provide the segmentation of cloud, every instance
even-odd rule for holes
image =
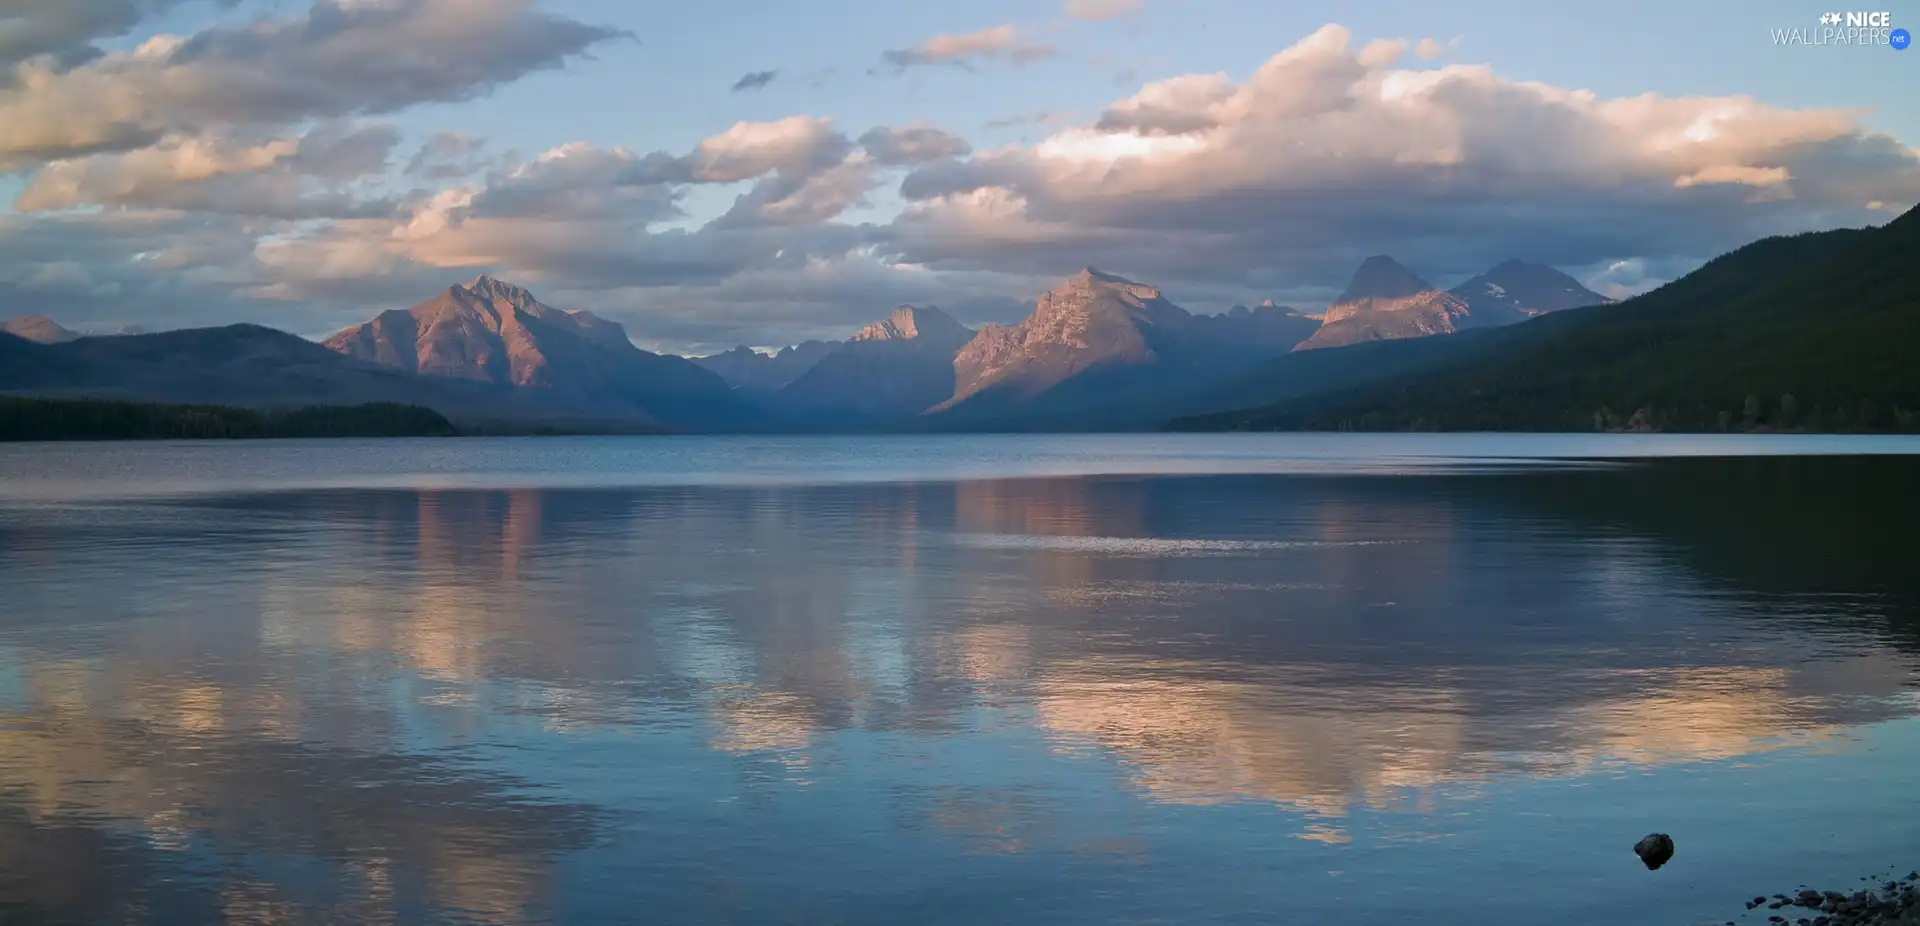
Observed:
[[[488,161],[484,154],[487,144],[485,140],[456,132],[439,132],[429,137],[410,159],[404,172],[406,176],[425,181],[445,181],[467,177],[487,169]]]
[[[449,188],[412,202],[393,219],[341,222],[277,240],[258,254],[278,282],[256,290],[262,296],[287,300],[339,298],[369,276],[425,276],[429,267],[456,271],[493,270],[532,280],[555,280],[577,289],[710,285],[751,269],[804,266],[810,260],[840,257],[866,245],[874,232],[865,227],[836,224],[832,220],[866,199],[883,165],[822,118],[797,116],[771,122],[741,122],[701,141],[684,154],[634,152],[577,144],[561,146],[482,183]],[[726,212],[694,230],[666,228],[662,224],[682,218],[681,195],[692,186],[751,184]]]
[[[1446,53],[1459,44],[1461,37],[1457,36],[1443,43],[1431,37],[1421,39],[1416,45],[1416,55],[1423,60],[1433,60],[1443,57]]]
[[[1379,39],[1367,43],[1358,54],[1356,59],[1364,68],[1377,69],[1394,63],[1404,56],[1409,45],[1405,40],[1395,39]]]
[[[1590,267],[1571,267],[1567,270],[1591,289],[1612,299],[1623,299],[1648,291],[1697,269],[1703,261],[1695,258],[1635,257],[1609,261]]]
[[[827,221],[863,200],[873,184],[880,161],[862,151],[826,118],[796,116],[770,122],[741,122],[703,140],[683,155],[657,151],[642,155],[623,149],[571,144],[552,149],[534,160],[489,178],[484,184],[446,190],[421,204],[407,224],[457,225],[468,219],[573,222],[615,220],[640,228],[684,216],[678,203],[683,190],[691,186],[754,183],[719,220],[721,225],[793,225]],[[954,144],[935,129],[920,127],[885,131],[878,138],[892,139],[892,131],[908,133],[897,147],[908,153]],[[905,155],[887,149],[888,158]]]
[[[49,56],[55,66],[72,66],[100,56],[97,40],[125,35],[145,20],[188,2],[184,0],[9,0],[0,10],[0,67],[10,66],[34,57]],[[232,7],[238,0],[219,0],[222,7]]]
[[[1118,102],[1102,112],[1095,129],[1105,133],[1133,133],[1143,135],[1182,135],[1212,128],[1218,124],[1213,107],[1237,93],[1239,89],[1225,73],[1180,76],[1150,84],[1133,97]]]
[[[39,170],[14,202],[15,209],[28,212],[67,209],[83,206],[138,207],[288,219],[376,214],[391,210],[390,202],[357,199],[347,188],[356,181],[383,174],[399,134],[390,126],[327,122],[299,136],[249,140],[210,136],[168,138],[153,146],[121,154],[100,154],[54,162]]]
[[[833,220],[851,208],[867,204],[867,195],[876,185],[875,162],[863,153],[858,153],[829,168],[806,172],[777,172],[737,198],[733,207],[713,223],[716,228],[764,226],[813,226]]]
[[[189,37],[155,36],[131,51],[108,54],[82,66],[65,69],[43,58],[21,63],[0,90],[0,168],[19,170],[37,162],[146,147],[168,137],[220,126],[277,126],[313,119],[396,112],[421,103],[465,101],[534,71],[554,68],[623,32],[540,12],[527,0],[318,0],[305,15],[210,28]]]
[[[1067,16],[1086,21],[1099,21],[1131,15],[1140,11],[1144,6],[1144,0],[1068,0],[1066,7]]]
[[[254,279],[252,255],[259,231],[236,217],[176,211],[120,210],[44,215],[0,215],[0,301],[32,302],[89,327],[114,328],[134,324],[157,328],[250,321],[298,330],[311,323],[312,307],[276,311],[244,297],[238,290]]]
[[[1056,126],[1071,117],[1071,113],[1063,111],[1037,110],[1029,112],[1015,114],[983,122],[983,127],[989,129],[1005,128],[1021,125]]]
[[[960,35],[938,35],[916,46],[888,51],[883,54],[884,61],[898,73],[915,66],[941,64],[968,68],[978,61],[1005,58],[1017,64],[1051,56],[1056,52],[1052,45],[1024,41],[1011,23]]]
[[[731,92],[738,92],[763,89],[777,78],[779,72],[775,70],[766,70],[764,71],[750,72],[737,80],[731,87]]]
[[[691,179],[703,182],[730,182],[758,177],[770,171],[783,170],[792,173],[807,172],[832,165],[843,159],[853,146],[827,119],[807,116],[794,116],[772,122],[738,122],[721,133],[703,140],[682,160]]]
[[[861,135],[857,142],[878,162],[889,166],[918,164],[940,159],[964,156],[972,150],[966,141],[953,133],[925,125],[912,125],[904,127],[876,127]]]
[[[436,197],[417,203],[409,223],[417,230],[423,221],[459,222],[468,218],[500,220],[584,221],[611,218],[644,226],[679,217],[678,188],[670,183],[686,177],[686,169],[670,156],[658,154],[638,157],[623,149],[602,149],[575,143],[550,150],[535,160],[493,177],[480,187],[461,187],[441,191]]]
[[[586,292],[630,288],[710,286],[755,269],[778,271],[799,269],[811,260],[840,257],[862,247],[870,233],[859,227],[831,224],[792,226],[712,223],[695,230],[652,230],[645,219],[602,215],[583,221],[536,216],[501,218],[464,214],[464,197],[453,196],[425,204],[398,227],[387,221],[344,222],[261,246],[258,257],[273,269],[274,288],[260,293],[287,300],[329,299],[368,280],[401,276],[447,280],[486,270],[529,282],[553,283]]]
[[[1353,51],[1346,29],[1329,25],[1283,50],[1240,82],[1219,74],[1186,75],[1151,84],[1107,108],[1095,125],[1062,130],[1035,145],[985,152],[965,161],[926,164],[907,175],[900,190],[913,204],[885,230],[891,259],[938,268],[1060,274],[1089,261],[1169,283],[1235,280],[1249,287],[1309,283],[1334,287],[1364,255],[1385,251],[1436,277],[1465,276],[1510,256],[1570,266],[1646,256],[1709,256],[1767,234],[1882,220],[1866,203],[1920,201],[1920,157],[1893,139],[1866,129],[1847,111],[1777,108],[1746,97],[1599,97],[1593,93],[1507,79],[1482,66],[1396,69],[1383,49]]]

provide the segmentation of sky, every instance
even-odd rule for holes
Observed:
[[[1268,299],[1313,310],[1332,298],[1365,256],[1387,252],[1444,287],[1511,257],[1549,263],[1616,298],[1645,290],[1764,235],[1881,223],[1920,202],[1920,52],[1867,43],[1778,45],[1775,30],[1820,30],[1825,6],[1796,2],[1270,2],[1210,0],[981,0],[966,4],[573,0],[4,0],[0,23],[0,317],[40,313],[75,329],[164,328],[252,321],[316,338],[485,273],[525,285],[548,303],[614,318],[644,347],[691,353],[842,337],[901,303],[942,305],[968,324],[1017,321],[1050,284],[1088,265],[1153,284],[1197,312]],[[1920,7],[1888,9],[1893,26],[1920,27]]]

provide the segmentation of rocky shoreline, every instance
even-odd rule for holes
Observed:
[[[1920,926],[1920,872],[1911,872],[1902,879],[1885,875],[1863,878],[1872,886],[1849,893],[1802,888],[1793,893],[1756,897],[1747,902],[1746,922],[1752,922],[1757,914],[1768,911],[1765,921],[1771,924],[1790,924],[1794,926]],[[1727,926],[1739,926],[1739,921],[1727,920]]]

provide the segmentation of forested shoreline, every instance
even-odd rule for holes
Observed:
[[[273,413],[221,405],[166,404],[107,400],[0,397],[0,441],[45,441],[382,437],[454,436],[461,431],[446,418],[430,408],[393,403],[374,403],[346,406],[312,406]]]

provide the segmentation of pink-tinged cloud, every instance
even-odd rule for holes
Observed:
[[[1068,0],[1066,7],[1067,16],[1084,21],[1100,21],[1128,16],[1140,12],[1144,6],[1144,0]]]
[[[883,59],[897,71],[920,65],[940,64],[967,67],[979,61],[1004,58],[1018,64],[1052,56],[1055,52],[1053,45],[1024,41],[1015,25],[1004,24],[970,33],[937,35],[916,46],[884,52]]]

